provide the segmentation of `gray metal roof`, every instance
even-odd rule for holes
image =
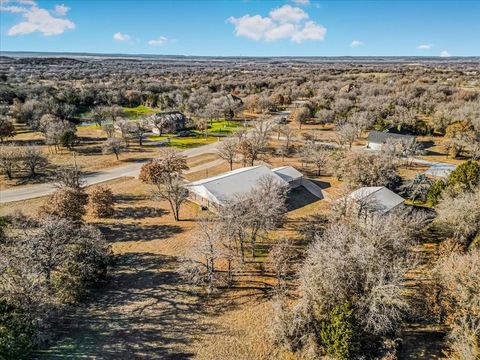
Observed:
[[[363,187],[351,193],[348,197],[369,210],[382,213],[386,213],[404,202],[403,198],[385,187]]]
[[[398,134],[396,133],[382,132],[374,130],[370,131],[368,136],[367,141],[373,143],[377,143],[382,144],[384,143],[389,139],[409,140],[408,141],[415,139],[415,136],[411,135]]]
[[[283,179],[288,182],[290,182],[303,177],[303,174],[291,166],[282,166],[284,167],[280,167],[272,169],[272,171],[278,175]]]
[[[272,177],[280,183],[287,184],[287,182],[267,167],[263,165],[258,166],[247,167],[234,170],[226,173],[192,182],[184,185],[191,191],[204,198],[221,205],[228,201],[233,199],[237,196],[247,193],[258,184],[259,180],[264,177]]]
[[[454,170],[456,169],[457,165],[445,163],[434,163],[430,168],[425,171],[425,174],[430,175],[436,177],[448,178],[449,174]]]

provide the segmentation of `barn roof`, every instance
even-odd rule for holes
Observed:
[[[396,207],[404,202],[403,198],[385,187],[382,186],[378,187],[363,187],[354,191],[348,195],[348,198],[354,200],[354,201],[372,211],[383,213],[387,213]]]
[[[188,183],[186,187],[197,194],[211,201],[221,205],[228,201],[233,199],[237,196],[247,193],[258,184],[259,180],[264,177],[271,177],[280,183],[287,184],[285,180],[267,167],[263,165],[248,167],[237,169],[215,176]]]
[[[430,168],[425,171],[425,174],[428,175],[436,177],[448,178],[449,174],[454,170],[455,170],[457,166],[453,164],[443,163],[434,163]]]
[[[378,143],[382,144],[384,143],[389,139],[394,139],[405,140],[409,141],[415,139],[415,136],[411,135],[400,134],[387,132],[382,132],[374,130],[370,131],[368,136],[367,141],[371,143]]]
[[[291,166],[282,166],[284,167],[280,167],[272,169],[272,171],[278,175],[283,179],[288,182],[290,182],[303,177],[303,174]]]

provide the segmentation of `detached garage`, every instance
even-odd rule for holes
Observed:
[[[394,133],[375,131],[370,131],[367,140],[367,148],[374,150],[382,150],[383,145],[385,145],[390,139],[395,140],[405,141],[407,143],[415,140],[415,136],[411,135],[406,135]]]

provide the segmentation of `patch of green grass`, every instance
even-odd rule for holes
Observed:
[[[148,136],[148,140],[153,141],[157,141],[164,140],[170,137],[174,137],[176,135],[174,134],[162,134],[161,136],[159,135],[154,135]]]
[[[141,105],[133,108],[124,107],[123,109],[129,119],[135,119],[141,116],[144,116],[153,114],[157,112],[157,110]]]
[[[211,124],[209,123],[208,127],[208,131],[212,133],[230,134],[232,131],[241,126],[238,122],[229,121],[223,120],[219,120],[221,121],[215,121]]]
[[[210,144],[214,142],[218,141],[217,137],[210,136],[205,138],[206,137],[202,137],[198,136],[200,137],[180,137],[172,139],[171,140],[167,145],[173,147],[184,150],[204,145]]]
[[[101,129],[101,127],[96,124],[90,124],[88,125],[78,125],[77,128],[86,129]]]

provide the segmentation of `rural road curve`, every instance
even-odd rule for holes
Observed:
[[[46,196],[56,191],[53,183],[46,183],[31,186],[5,190],[0,191],[0,204],[8,203]],[[123,177],[137,177],[142,166],[147,161],[140,161],[128,165],[102,170],[85,176],[86,187],[92,185],[112,180]],[[219,142],[214,143],[187,150],[180,152],[188,158],[209,153],[215,152]],[[218,159],[193,167],[186,173],[190,173],[207,169],[221,164],[223,160]]]

